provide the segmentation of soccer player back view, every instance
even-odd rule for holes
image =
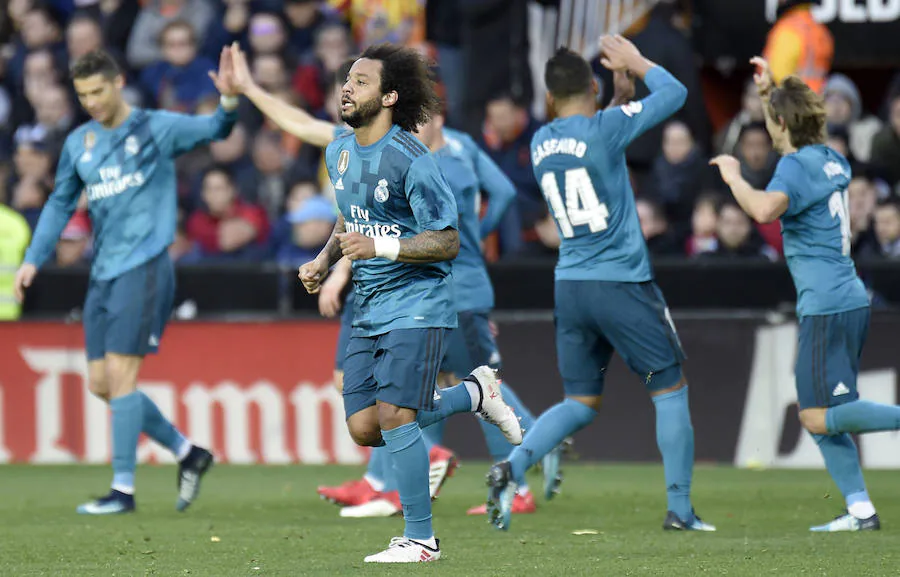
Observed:
[[[741,177],[739,161],[732,156],[720,156],[712,160],[743,209],[756,221],[766,223],[781,219],[786,261],[797,291],[797,315],[799,319],[799,341],[795,369],[800,424],[813,436],[822,453],[826,467],[844,497],[848,511],[832,521],[809,530],[831,532],[880,529],[880,521],[866,489],[856,447],[850,434],[900,429],[900,407],[860,400],[857,387],[860,357],[868,329],[870,312],[868,295],[850,257],[850,228],[847,188],[852,175],[846,158],[826,146],[826,118],[823,100],[797,77],[788,77],[776,88],[766,61],[758,57],[751,60],[759,69],[754,77],[774,146],[783,156],[766,191],[756,190]]]
[[[507,461],[493,466],[489,474],[488,510],[494,525],[507,530],[516,476],[568,436],[591,423],[601,404],[605,371],[614,350],[620,354],[633,372],[641,377],[656,406],[658,443],[663,459],[668,499],[665,529],[715,530],[695,516],[690,498],[693,458],[693,431],[688,407],[687,388],[681,369],[683,354],[662,295],[653,281],[647,249],[641,234],[623,151],[631,141],[678,110],[686,99],[686,89],[671,74],[643,58],[632,44],[620,36],[602,38],[603,65],[614,70],[626,69],[644,80],[651,92],[646,99],[595,113],[597,87],[587,62],[574,52],[561,48],[545,67],[549,106],[556,111],[556,119],[537,131],[532,140],[533,170],[558,226],[561,242],[555,289],[556,342],[559,367],[567,399],[544,412]]]
[[[15,281],[19,299],[52,252],[84,189],[94,232],[95,255],[83,316],[91,392],[110,404],[112,415],[113,484],[108,496],[80,506],[78,512],[90,515],[134,511],[134,478],[138,437],[143,432],[172,451],[180,463],[178,510],[184,509],[198,496],[200,479],[214,461],[209,451],[193,446],[161,413],[148,397],[136,389],[137,377],[144,355],[156,352],[174,300],[174,271],[166,249],[173,242],[176,220],[176,195],[174,157],[201,144],[228,136],[236,120],[237,98],[232,94],[230,52],[223,51],[218,75],[210,73],[222,96],[222,104],[213,116],[192,116],[133,108],[122,99],[123,77],[114,59],[102,51],[88,53],[73,64],[71,74],[80,102],[93,119],[70,133],[64,145],[58,165],[54,191],[40,217],[35,234]]]
[[[429,150],[410,133],[430,116],[438,103],[425,61],[415,50],[389,45],[370,46],[352,66],[342,90],[341,117],[354,131],[336,138],[326,149],[326,164],[341,212],[333,235],[316,259],[302,266],[298,275],[308,292],[315,293],[333,265],[343,256],[352,261],[356,301],[351,335],[344,361],[343,395],[349,433],[359,445],[387,447],[391,454],[405,521],[404,537],[393,538],[385,551],[366,557],[365,562],[408,563],[435,561],[442,555],[432,527],[428,455],[420,429],[456,412],[476,410],[500,427],[511,442],[520,443],[522,432],[514,413],[502,400],[498,380],[488,367],[478,367],[464,382],[443,392],[439,408],[434,403],[434,388],[444,350],[445,331],[457,326],[450,285],[450,262],[459,251],[457,207],[454,197]]]

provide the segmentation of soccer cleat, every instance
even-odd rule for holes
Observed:
[[[317,491],[321,498],[343,507],[360,505],[376,498],[379,494],[365,478],[346,482],[339,486],[335,487],[330,487],[320,486]]]
[[[518,493],[514,496],[511,508],[511,514],[528,514],[536,512],[536,504],[532,493],[529,492],[524,495]],[[467,511],[467,515],[484,515],[488,512],[486,504],[482,504],[471,508]]]
[[[476,414],[485,421],[498,427],[504,435],[508,442],[514,445],[521,445],[523,438],[523,432],[519,419],[515,414],[514,410],[503,401],[499,380],[494,370],[487,366],[478,366],[465,380],[477,383],[481,392],[481,399],[476,410]]]
[[[405,537],[393,537],[387,549],[379,553],[365,557],[363,562],[370,563],[414,563],[435,561],[440,559],[441,553],[439,547],[439,540],[435,539],[435,547],[433,548],[418,541],[412,540]]]
[[[453,475],[458,465],[458,461],[454,453],[448,449],[438,445],[433,445],[429,453],[429,460],[430,464],[429,473],[429,491],[432,499],[436,498],[446,480]]]
[[[810,528],[810,532],[830,532],[853,531],[861,531],[880,530],[880,521],[878,515],[874,514],[870,517],[866,519],[860,519],[848,513],[844,513],[828,523],[820,526],[814,526]]]
[[[388,517],[401,514],[402,508],[397,491],[392,491],[385,493],[376,493],[371,499],[364,503],[354,506],[345,507],[341,509],[340,516],[346,518],[369,518]]]
[[[489,492],[486,505],[486,509],[490,523],[500,530],[508,530],[510,524],[513,504],[518,487],[512,478],[511,467],[509,461],[502,461],[492,466],[487,476],[488,480]]]
[[[115,490],[111,490],[107,496],[98,499],[78,506],[76,510],[78,514],[99,515],[104,515],[134,512],[136,508],[135,503],[134,496]]]
[[[672,511],[668,511],[667,516],[663,525],[663,530],[688,531],[695,531],[712,532],[716,531],[716,527],[703,521],[699,516],[693,513],[693,518],[690,522],[686,522],[681,519]]]
[[[179,512],[187,509],[199,494],[201,480],[214,463],[213,455],[208,450],[192,445],[190,452],[179,464],[177,483],[179,493],[176,508]]]
[[[542,458],[542,469],[544,480],[544,496],[546,500],[551,500],[559,493],[563,478],[561,472],[561,462],[563,455],[570,449],[573,442],[572,438],[568,437],[546,455]]]

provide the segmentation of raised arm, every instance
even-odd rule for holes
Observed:
[[[327,146],[334,138],[336,124],[315,118],[307,112],[291,105],[271,95],[253,81],[245,55],[236,43],[229,48],[234,66],[236,86],[261,112],[283,130],[312,145],[323,148]]]

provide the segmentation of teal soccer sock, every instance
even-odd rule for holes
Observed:
[[[382,430],[382,435],[392,458],[394,471],[405,522],[404,536],[410,539],[427,540],[434,536],[432,525],[431,498],[429,488],[429,470],[428,453],[418,423],[414,422],[389,430]]]
[[[114,474],[112,488],[124,493],[133,494],[134,490],[137,449],[138,441],[142,426],[142,400],[140,394],[135,391],[127,395],[111,399],[110,404],[112,416],[112,464]]]

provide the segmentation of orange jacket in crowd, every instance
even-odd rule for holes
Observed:
[[[764,55],[769,64],[776,82],[780,82],[789,75],[796,75],[815,91],[821,93],[832,64],[834,51],[834,41],[831,33],[826,26],[815,21],[811,13],[811,4],[804,4],[791,9],[779,18],[768,35]]]

